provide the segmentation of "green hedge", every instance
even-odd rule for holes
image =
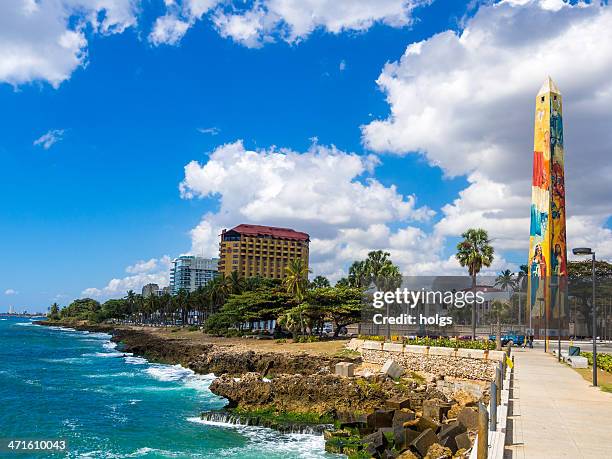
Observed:
[[[447,338],[435,338],[421,337],[423,338],[403,339],[403,343],[407,345],[418,345],[434,347],[465,348],[470,349],[493,350],[495,349],[495,342],[488,340],[462,340]],[[376,336],[360,335],[359,338],[362,339],[378,341],[385,341],[385,337],[381,336]]]
[[[598,353],[597,358],[597,367],[608,372],[612,373],[612,354],[604,354]],[[586,357],[588,360],[589,365],[593,366],[593,354],[590,352],[581,352],[581,356]]]

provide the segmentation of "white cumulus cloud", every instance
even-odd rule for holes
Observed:
[[[5,82],[15,86],[36,81],[45,81],[56,88],[78,68],[87,64],[87,43],[86,30],[90,29],[92,33],[106,35],[122,32],[136,23],[136,13],[139,1],[135,0],[11,0],[0,2],[0,82]]]
[[[429,208],[417,206],[415,196],[400,194],[395,186],[384,186],[372,175],[379,160],[371,156],[362,156],[315,144],[308,151],[301,153],[286,149],[249,150],[239,141],[220,146],[209,155],[205,163],[193,161],[186,165],[184,179],[180,186],[181,195],[186,199],[201,198],[216,198],[219,202],[219,211],[205,214],[199,225],[192,230],[192,252],[214,256],[218,255],[218,243],[221,230],[242,223],[251,223],[288,227],[309,233],[311,237],[311,260],[317,273],[333,275],[342,269],[343,265],[365,255],[374,248],[392,248],[397,262],[405,266],[413,260],[412,248],[431,248],[431,253],[424,256],[437,257],[439,248],[413,223],[428,221],[434,214]],[[391,223],[399,225],[399,229],[391,229]]]
[[[105,299],[107,298],[124,296],[128,290],[132,290],[136,293],[140,293],[143,286],[149,283],[156,283],[161,287],[169,285],[169,275],[171,263],[171,258],[165,254],[165,256],[144,261],[139,261],[132,265],[126,267],[126,272],[130,275],[123,277],[111,279],[105,287],[93,287],[87,288],[82,291],[82,296]]]
[[[19,294],[18,293],[16,290],[9,288],[4,291],[4,294],[8,296],[15,295]]]
[[[506,249],[525,249],[529,231],[529,212],[533,141],[533,117],[536,93],[547,76],[551,75],[563,93],[568,225],[568,243],[571,247],[581,240],[591,240],[603,256],[612,256],[611,244],[593,236],[610,236],[604,225],[612,214],[612,204],[608,198],[612,193],[610,152],[612,148],[610,129],[612,122],[612,79],[612,8],[607,5],[578,3],[574,5],[558,0],[512,0],[482,6],[461,32],[445,31],[420,42],[410,44],[399,61],[387,64],[377,81],[390,106],[390,115],[386,119],[374,121],[362,127],[364,144],[373,151],[400,154],[419,154],[450,176],[466,175],[470,184],[456,200],[444,207],[442,218],[436,229],[439,235],[458,235],[469,226],[479,225],[489,230],[498,248]]]
[[[396,28],[412,24],[412,13],[415,7],[430,3],[430,0],[379,0],[375,2],[368,0],[257,0],[245,2],[241,1],[200,0],[177,0],[166,2],[166,14],[157,19],[148,40],[155,44],[178,44],[189,28],[199,20],[208,16],[221,36],[229,38],[248,47],[259,47],[266,43],[280,40],[293,43],[305,38],[318,29],[335,34],[347,31],[363,31],[369,29],[374,23],[382,23]]]

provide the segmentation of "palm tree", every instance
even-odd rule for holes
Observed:
[[[308,281],[308,275],[311,271],[300,257],[290,261],[288,265],[285,268],[286,276],[283,283],[288,293],[294,296],[298,302],[302,302],[306,290]]]
[[[320,275],[317,275],[309,284],[309,288],[314,289],[318,288],[329,287],[330,283],[328,279],[324,276]]]
[[[516,278],[515,279],[515,274],[508,269],[507,269],[500,272],[495,281],[495,286],[499,286],[503,290],[508,292],[516,287],[518,282]]]
[[[237,271],[232,271],[230,275],[226,282],[229,282],[229,289],[232,294],[241,294],[244,289],[244,282]]]
[[[360,288],[364,288],[368,286],[370,282],[366,261],[356,261],[349,267],[348,281],[348,285],[352,287]]]
[[[494,257],[494,250],[490,243],[487,231],[480,228],[475,229],[471,228],[462,234],[463,240],[457,244],[457,249],[456,258],[462,267],[468,267],[468,271],[469,275],[472,279],[472,290],[475,291],[476,287],[476,277],[483,266],[488,267],[492,264]],[[472,339],[476,339],[476,312],[475,303],[472,303]]]
[[[506,301],[494,300],[491,306],[490,312],[496,317],[497,328],[496,335],[496,350],[501,350],[501,326],[502,318],[506,317],[509,310],[509,303]]]
[[[508,269],[507,269],[500,272],[496,278],[494,285],[499,287],[503,290],[510,295],[510,292],[517,288],[518,282],[515,277],[515,273],[512,272]]]

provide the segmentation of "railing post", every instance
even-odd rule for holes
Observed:
[[[489,408],[490,414],[489,431],[497,431],[497,387],[495,382],[491,382]]]
[[[489,418],[487,410],[484,404],[481,401],[479,404],[479,411],[478,434],[477,455],[477,459],[487,459],[488,455],[488,430]]]
[[[501,405],[501,391],[503,388],[503,382],[502,371],[501,366],[497,366],[496,369],[495,383],[496,385],[496,405]]]

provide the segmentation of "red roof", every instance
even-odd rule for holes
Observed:
[[[269,236],[278,238],[298,240],[305,241],[309,241],[309,235],[303,232],[299,232],[292,229],[257,225],[247,224],[241,224],[228,231],[234,231],[238,233],[250,236]]]

